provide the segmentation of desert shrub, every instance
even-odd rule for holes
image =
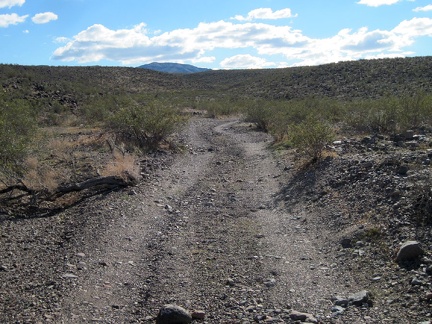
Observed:
[[[234,115],[240,113],[244,110],[245,101],[234,97],[226,97],[223,96],[219,97],[213,97],[205,98],[199,97],[196,99],[194,104],[195,108],[207,112],[207,116],[211,118]]]
[[[88,99],[86,103],[82,107],[80,113],[80,118],[83,123],[88,126],[95,125],[103,123],[108,118],[110,110],[114,108],[116,105],[112,97],[107,97],[109,98],[103,97],[95,97],[97,98]]]
[[[289,135],[290,133],[290,140],[293,146],[297,148],[301,153],[312,159],[312,161],[318,161],[321,157],[326,145],[334,139],[334,134],[332,128],[326,123],[315,116],[311,115],[299,124],[290,126]]]
[[[121,108],[109,118],[106,124],[107,129],[116,133],[121,140],[145,150],[153,150],[157,148],[160,143],[167,140],[168,136],[174,132],[184,119],[179,115],[178,111],[169,105],[158,101],[154,101],[146,104],[134,102],[136,103]]]
[[[432,118],[432,96],[427,96],[424,92],[419,92],[412,95],[406,95],[399,99],[400,113],[399,120],[400,130],[403,131],[410,129],[418,129],[431,124]]]
[[[27,102],[23,100],[2,101],[0,97],[0,173],[7,177],[19,174],[23,168],[23,161],[28,152],[29,146],[36,133],[37,128],[35,117]]]
[[[430,126],[432,119],[432,97],[428,96],[423,93],[417,93],[413,95],[406,95],[399,97],[394,96],[377,99],[360,99],[347,103],[348,108],[344,119],[347,126],[358,132],[362,132],[366,131],[370,132],[392,134],[410,129],[420,129],[426,126]]]
[[[267,132],[270,130],[270,126],[274,118],[275,109],[271,102],[267,101],[259,100],[254,101],[256,102],[252,102],[246,110],[245,121],[255,124],[258,129]]]
[[[283,142],[286,138],[288,135],[290,120],[289,112],[288,111],[284,109],[280,109],[282,107],[278,107],[279,109],[274,109],[272,115],[268,128],[270,133],[274,138],[277,143]]]

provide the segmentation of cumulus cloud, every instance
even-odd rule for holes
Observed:
[[[232,69],[232,68],[239,69],[246,69],[271,67],[276,64],[269,62],[262,58],[253,56],[249,54],[244,54],[242,55],[237,55],[224,59],[220,64],[221,68]]]
[[[221,21],[210,23],[201,23],[194,29],[180,29],[150,37],[143,23],[138,25],[131,29],[112,30],[100,24],[94,25],[74,36],[66,45],[57,49],[54,53],[53,59],[68,61],[90,62],[103,59],[112,60],[119,60],[124,64],[131,64],[151,60],[199,60],[206,56],[205,53],[218,48],[229,49],[254,47],[264,52],[269,48],[277,47],[296,46],[307,41],[300,31],[294,30],[290,27],[248,23],[242,24],[235,24],[230,22]]]
[[[23,22],[27,19],[28,15],[20,16],[15,13],[11,14],[4,14],[0,15],[0,27],[6,28],[7,27],[11,25],[16,25]]]
[[[266,20],[264,19],[270,20],[274,20],[288,18],[296,17],[298,15],[293,15],[291,9],[288,8],[275,11],[274,11],[270,8],[259,8],[254,10],[250,11],[246,17],[239,15],[236,16],[231,19],[234,19],[240,21],[250,21],[259,19]]]
[[[361,0],[357,3],[360,4],[365,5],[373,7],[378,7],[384,5],[392,5],[397,3],[401,1],[402,0]]]
[[[148,38],[144,22],[130,29],[111,30],[100,24],[96,24],[81,32],[75,36],[66,45],[55,50],[53,55],[53,59],[65,61],[77,61],[82,63],[95,62],[102,60],[109,60],[122,62],[124,64],[134,64],[149,61],[167,61],[190,60],[199,57],[200,50],[194,47],[180,46],[180,41],[173,36],[171,45],[167,41]]]
[[[423,12],[432,11],[432,4],[428,5],[427,5],[423,7],[418,7],[412,10],[415,12]]]
[[[393,36],[392,41],[400,48],[408,46],[413,44],[416,37],[427,36],[432,37],[432,18],[414,18],[410,20],[405,20],[401,22],[398,26],[393,29]]]
[[[56,60],[81,62],[82,63],[110,60],[130,65],[154,61],[173,61],[186,63],[195,62],[215,62],[213,51],[226,49],[247,51],[248,55],[237,55],[224,60],[219,64],[223,68],[241,67],[245,68],[270,66],[268,62],[277,56],[301,65],[313,65],[331,62],[378,56],[396,56],[406,53],[406,48],[414,43],[417,37],[432,36],[432,18],[414,18],[402,22],[391,30],[370,30],[365,27],[357,30],[343,29],[333,36],[319,39],[306,36],[303,32],[288,26],[277,26],[263,23],[218,21],[198,24],[195,28],[179,29],[157,34],[151,33],[146,29],[146,25],[142,23],[132,28],[113,30],[99,24],[91,26],[69,39],[57,38],[65,44],[56,49],[52,58]]]
[[[44,24],[58,19],[58,17],[55,13],[49,12],[45,12],[43,13],[39,13],[32,17],[32,21],[37,24]]]
[[[0,0],[0,8],[7,8],[5,7],[11,8],[15,6],[22,6],[25,2],[25,0]]]

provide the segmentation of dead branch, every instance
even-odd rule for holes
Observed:
[[[108,176],[106,177],[101,177],[90,179],[80,183],[77,183],[61,187],[58,188],[57,193],[59,195],[63,195],[72,192],[76,192],[88,189],[95,187],[105,187],[109,188],[118,187],[126,187],[131,185],[131,182],[126,180],[121,177],[115,176]]]

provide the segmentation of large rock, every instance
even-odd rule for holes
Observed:
[[[415,241],[408,241],[405,243],[400,247],[396,257],[396,261],[399,262],[414,260],[420,256],[424,253],[423,249],[421,248],[419,242]]]
[[[192,322],[192,317],[190,313],[185,309],[179,306],[171,304],[167,304],[162,307],[159,311],[156,321],[157,324],[186,324]]]

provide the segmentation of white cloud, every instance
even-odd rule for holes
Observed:
[[[227,58],[223,60],[220,64],[221,67],[225,69],[233,69],[231,68],[240,69],[251,69],[255,68],[258,69],[273,66],[276,64],[269,62],[262,58],[253,56],[249,54],[241,54],[243,55],[238,55]]]
[[[32,17],[32,21],[37,24],[44,24],[58,19],[58,15],[54,14],[56,13],[49,12],[45,12],[43,13],[39,13]]]
[[[20,16],[15,13],[11,14],[4,14],[0,15],[0,27],[6,28],[7,27],[11,25],[16,25],[23,22],[27,19],[28,15]]]
[[[198,57],[194,59],[191,59],[191,62],[195,64],[196,63],[212,63],[216,61],[216,57],[212,56],[204,56],[202,57]]]
[[[217,48],[227,49],[234,48],[255,48],[264,51],[268,48],[294,46],[298,46],[308,40],[300,32],[287,26],[275,26],[264,24],[256,24],[252,23],[238,24],[222,21],[210,23],[200,23],[196,28],[175,30],[151,37],[149,36],[144,24],[138,25],[131,29],[111,30],[102,25],[94,25],[74,36],[72,40],[64,46],[57,49],[52,58],[67,61],[92,62],[104,59],[118,61],[124,64],[132,64],[139,62],[159,60],[163,61],[172,60],[180,61],[191,60],[198,60],[207,55],[204,54]]]
[[[418,7],[412,10],[415,12],[423,12],[432,11],[432,4],[428,5],[427,5],[423,7]]]
[[[69,42],[70,40],[69,38],[65,37],[56,37],[55,39],[54,37],[54,42],[60,44],[64,44]]]
[[[102,25],[93,25],[69,39],[63,38],[56,39],[66,44],[54,50],[53,59],[65,61],[75,61],[83,63],[109,60],[131,65],[155,61],[172,61],[184,63],[199,62],[215,62],[213,50],[240,49],[250,55],[231,56],[220,63],[223,68],[232,67],[262,67],[269,66],[270,57],[280,56],[299,65],[312,65],[338,61],[354,60],[367,57],[388,56],[398,56],[407,52],[407,47],[411,46],[418,37],[432,36],[432,18],[414,18],[402,22],[392,30],[370,30],[366,27],[356,30],[344,29],[331,37],[319,39],[308,37],[302,31],[294,29],[289,26],[277,26],[269,24],[248,22],[238,23],[222,21],[200,24],[194,28],[173,30],[155,35],[148,32],[144,23],[129,29],[112,30]]]
[[[249,12],[247,17],[244,17],[240,15],[238,15],[232,18],[233,19],[240,21],[250,21],[258,19],[263,19],[272,20],[288,18],[296,17],[298,15],[293,15],[291,9],[288,8],[280,10],[274,11],[270,8],[259,8]]]
[[[410,45],[414,43],[416,37],[428,36],[432,38],[432,18],[413,18],[410,20],[406,20],[402,21],[399,25],[395,27],[392,31],[394,33],[394,37],[393,41],[397,47],[401,48]]]
[[[360,4],[361,4],[373,7],[378,7],[384,5],[392,5],[397,3],[401,1],[402,0],[361,0],[357,3]]]
[[[25,2],[25,0],[0,0],[0,8],[7,8],[5,7],[11,8],[15,6],[22,6]]]

